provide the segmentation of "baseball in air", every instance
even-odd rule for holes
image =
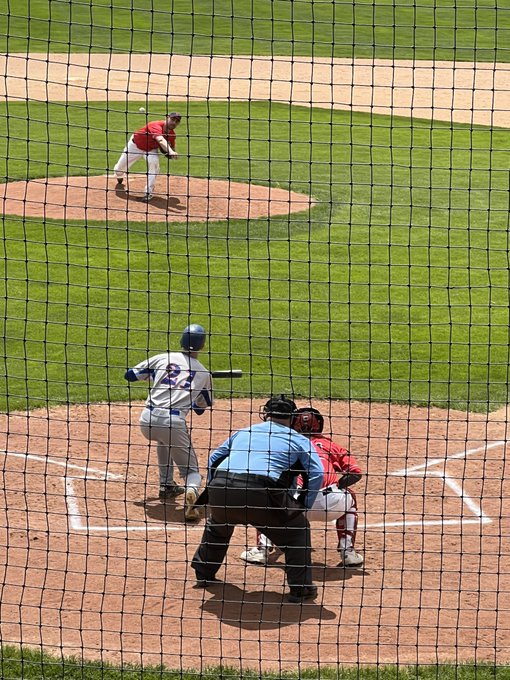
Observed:
[[[145,112],[145,108],[144,107],[140,107],[139,110],[139,112]]]

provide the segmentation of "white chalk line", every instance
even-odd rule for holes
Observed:
[[[170,530],[175,531],[181,530],[190,531],[202,530],[201,526],[180,525],[175,523],[161,524],[146,523],[142,525],[92,525],[82,521],[83,517],[79,507],[78,496],[75,491],[74,481],[78,479],[98,481],[125,480],[123,476],[106,471],[91,467],[77,465],[58,459],[42,455],[31,454],[6,450],[1,452],[7,456],[16,457],[65,468],[67,470],[73,469],[84,473],[83,477],[72,477],[68,475],[64,475],[63,479],[65,491],[65,500],[71,529],[80,532],[107,532],[166,531]]]
[[[120,480],[124,479],[121,475],[117,475],[109,472],[91,467],[85,467],[69,463],[65,460],[55,459],[48,456],[9,451],[0,451],[6,456],[16,457],[33,460],[65,468],[67,470],[74,469],[86,473],[84,478],[95,479],[99,480],[103,479],[115,479]],[[97,477],[92,476],[88,477],[89,473],[93,475],[97,475]]]
[[[405,468],[400,471],[395,472],[390,474],[395,475],[403,474],[417,470],[423,469],[448,462],[448,461],[461,458],[465,458],[471,455],[505,445],[507,441],[501,440],[473,449],[468,449],[456,454],[454,454],[443,459],[436,458],[419,465],[414,466],[409,468]]]
[[[173,523],[163,524],[153,524],[148,522],[143,525],[92,525],[82,521],[83,516],[79,508],[78,498],[74,487],[75,479],[64,477],[65,489],[65,497],[68,510],[69,522],[72,529],[79,532],[108,532],[167,531],[183,530],[190,531],[203,530],[203,526],[197,526],[181,525]]]
[[[465,458],[484,451],[506,445],[506,441],[501,440],[475,448],[465,450],[442,459],[436,458],[419,465],[403,469],[390,473],[391,476],[420,477],[434,477],[442,479],[445,485],[449,487],[462,501],[475,518],[469,518],[429,520],[386,522],[360,525],[360,528],[367,529],[394,527],[460,525],[467,524],[485,524],[493,522],[490,518],[482,512],[480,505],[473,500],[456,480],[445,473],[436,471],[428,471],[432,466],[444,465],[453,460]]]
[[[443,480],[444,485],[450,488],[461,500],[463,504],[474,517],[468,518],[463,517],[451,519],[384,521],[376,523],[360,524],[359,529],[384,529],[392,527],[433,526],[456,526],[470,524],[487,524],[493,521],[482,512],[481,506],[472,499],[455,479],[442,472],[429,470],[434,466],[444,465],[450,461],[468,457],[484,451],[506,445],[504,439],[479,447],[465,450],[442,459],[436,458],[422,464],[392,472],[390,476],[423,477],[434,477]],[[193,526],[171,523],[159,524],[145,523],[141,525],[92,525],[83,520],[74,483],[75,479],[65,474],[63,478],[65,489],[65,499],[71,528],[78,532],[132,532],[165,531],[191,531],[202,530],[202,526]],[[4,451],[5,455],[25,458],[70,469],[75,469],[85,473],[82,479],[103,480],[123,480],[122,476],[93,468],[75,465],[60,460],[32,454]]]

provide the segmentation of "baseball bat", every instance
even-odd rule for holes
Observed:
[[[211,371],[212,378],[237,378],[242,377],[242,369],[231,369],[229,370],[223,370]]]

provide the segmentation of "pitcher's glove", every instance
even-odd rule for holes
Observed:
[[[169,151],[166,150],[161,147],[160,148],[161,153],[169,159],[175,159],[178,157],[177,153]]]

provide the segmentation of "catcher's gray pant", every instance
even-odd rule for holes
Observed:
[[[198,492],[202,480],[199,470],[197,458],[190,437],[185,419],[180,416],[172,414],[169,409],[153,408],[154,409],[145,408],[140,417],[140,429],[147,440],[157,442],[157,451],[160,485],[171,484],[174,480],[174,462],[177,467],[187,489],[192,488]]]
[[[160,171],[159,154],[158,149],[154,149],[147,152],[139,148],[134,142],[132,136],[123,151],[117,163],[114,167],[114,171],[117,178],[123,178],[129,169],[135,162],[141,158],[145,159],[147,163],[147,180],[145,190],[145,194],[152,194],[157,177]]]

